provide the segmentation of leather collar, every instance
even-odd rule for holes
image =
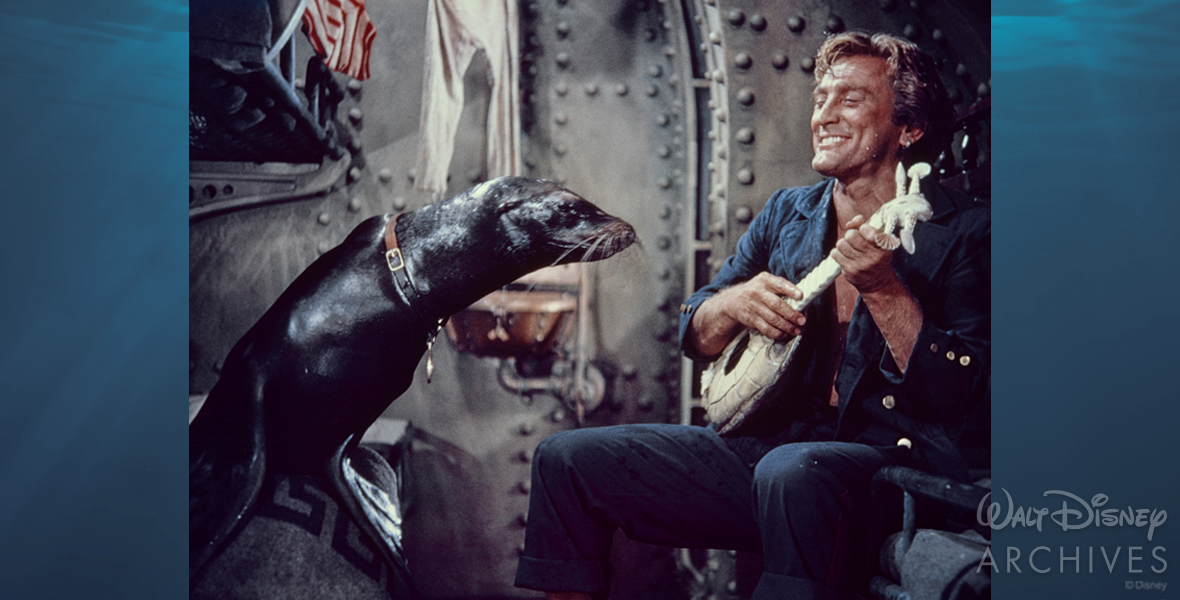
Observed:
[[[419,305],[419,295],[409,276],[405,260],[398,243],[396,232],[396,225],[401,215],[399,214],[388,220],[385,227],[384,240],[386,251],[384,255],[388,267],[393,277],[395,283],[404,296],[407,302],[417,315],[421,317]]]

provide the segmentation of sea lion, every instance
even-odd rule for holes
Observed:
[[[553,182],[517,177],[503,177],[477,186],[448,200],[398,216],[384,215],[368,219],[356,227],[341,244],[317,259],[292,283],[228,354],[220,377],[190,428],[190,581],[246,518],[268,473],[327,477],[340,489],[340,463],[365,430],[410,386],[418,362],[448,316],[528,272],[551,265],[605,259],[634,243],[633,227]]]

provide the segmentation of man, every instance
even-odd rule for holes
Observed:
[[[965,476],[964,461],[952,441],[964,415],[990,392],[990,219],[987,205],[941,188],[931,177],[921,187],[934,215],[914,229],[916,253],[889,250],[888,237],[865,223],[878,207],[896,196],[896,165],[932,159],[949,139],[950,110],[932,60],[904,39],[850,32],[827,39],[818,53],[811,124],[815,170],[830,179],[815,186],[780,190],[770,199],[712,283],[693,295],[682,307],[681,346],[692,359],[711,360],[745,327],[775,338],[800,335],[800,351],[811,358],[792,398],[723,437],[710,428],[675,425],[629,425],[565,432],[546,439],[536,451],[525,551],[518,566],[516,585],[549,592],[550,599],[605,598],[609,588],[609,543],[616,527],[637,541],[680,547],[722,548],[762,553],[763,571],[753,595],[756,600],[842,598],[861,585],[868,566],[858,560],[871,551],[869,485],[874,472],[887,465],[907,465],[949,476]],[[800,296],[795,284],[829,252],[844,270],[833,286],[801,314],[782,298]]]

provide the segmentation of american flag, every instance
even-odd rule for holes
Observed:
[[[316,52],[325,58],[325,64],[330,68],[359,80],[369,79],[369,56],[372,43],[376,36],[376,31],[365,11],[364,0],[309,0],[303,16],[303,22],[307,30],[307,34]]]

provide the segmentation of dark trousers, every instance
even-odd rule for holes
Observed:
[[[612,536],[617,527],[633,540],[672,547],[729,549],[761,553],[764,569],[753,595],[754,600],[838,598],[865,573],[866,566],[858,560],[865,554],[873,511],[867,505],[871,476],[892,460],[874,447],[840,442],[807,442],[787,444],[769,451],[752,471],[713,430],[700,427],[652,424],[605,427],[562,432],[544,440],[535,451],[524,554],[518,563],[516,586],[547,591],[580,591],[604,598],[610,588],[609,558]]]

